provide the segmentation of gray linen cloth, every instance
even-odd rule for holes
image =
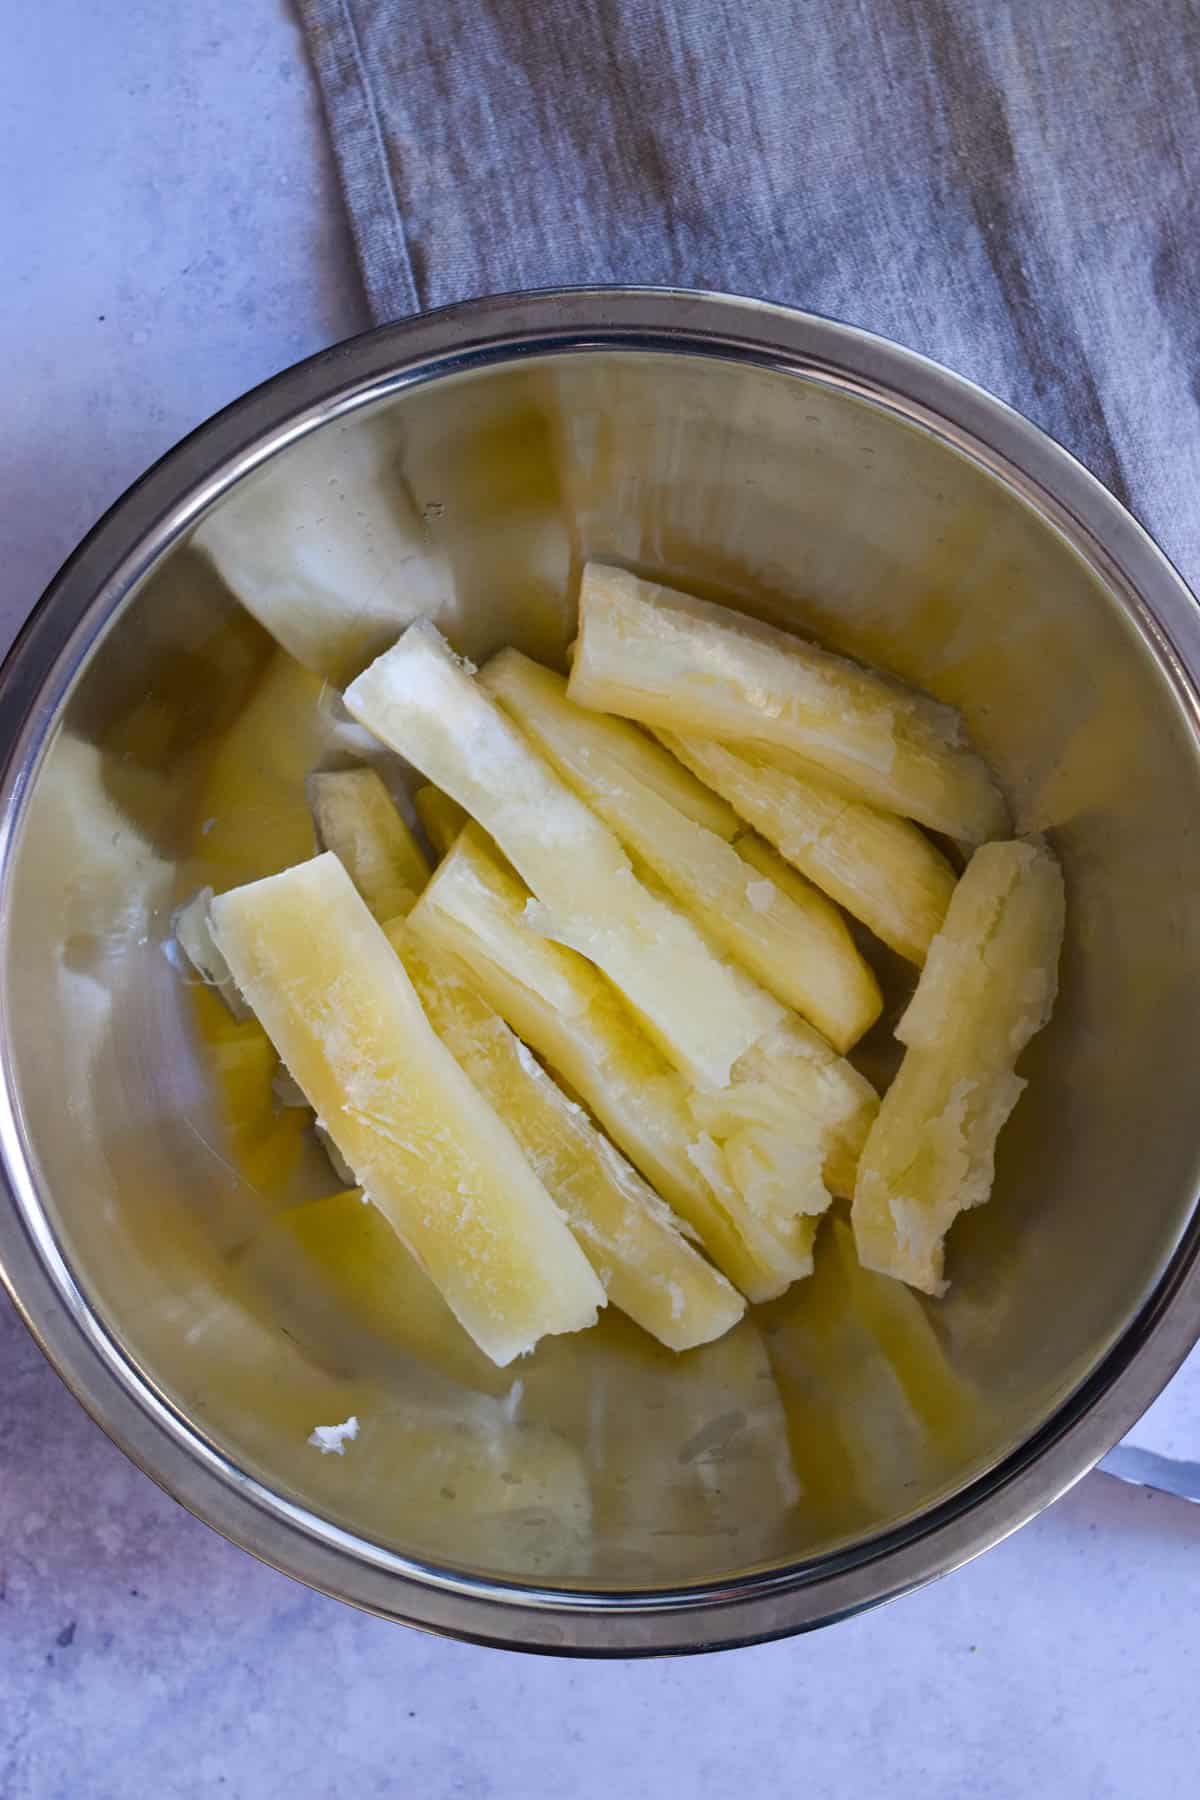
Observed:
[[[298,0],[322,90],[370,304],[379,322],[476,294],[530,286],[613,281],[719,288],[789,302],[870,328],[940,359],[1013,403],[1079,455],[1144,522],[1194,585],[1200,584],[1200,0],[602,0]]]
[[[1014,404],[1075,452],[1143,521],[1193,584],[1200,587],[1200,0],[406,0],[298,0],[325,104],[369,301],[378,322],[478,294],[522,287],[613,281],[725,289],[788,302],[865,326],[938,358]],[[1200,1494],[1197,1465],[1169,1461],[1200,1441],[1200,1351],[1134,1433],[1106,1466],[1126,1478]]]

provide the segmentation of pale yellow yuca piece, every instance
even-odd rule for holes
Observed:
[[[689,1105],[695,1119],[722,1143],[747,1126],[758,1126],[768,1133],[788,1136],[801,1146],[817,1137],[825,1144],[824,1178],[831,1193],[849,1198],[853,1193],[859,1156],[880,1105],[872,1084],[803,1020],[791,1019],[770,1033],[738,1063],[730,1086],[721,1091],[692,1091]]]
[[[626,778],[639,789],[648,789],[694,823],[730,841],[741,827],[737,812],[640,728],[625,719],[587,711],[566,698],[566,678],[510,647],[493,656],[478,673],[480,681],[536,740],[572,785],[578,773],[590,773],[595,783]]]
[[[772,1031],[737,1063],[730,1086],[720,1091],[693,1090],[688,1100],[693,1115],[719,1145],[735,1188],[752,1211],[796,1246],[811,1273],[811,1254],[817,1219],[828,1207],[835,1192],[852,1192],[857,1156],[876,1102],[873,1090],[809,1024],[794,1017]]]
[[[494,1362],[503,1366],[549,1332],[576,1331],[592,1324],[604,1292],[556,1208],[512,1137],[434,1033],[391,946],[334,854],[326,853],[303,865],[216,898],[210,913],[217,942],[245,996],[357,1179],[434,1281],[457,1318]]]
[[[472,982],[517,1034],[576,1091],[611,1138],[678,1215],[695,1230],[717,1266],[751,1301],[772,1297],[806,1271],[803,1248],[776,1241],[732,1187],[721,1150],[689,1113],[689,1085],[661,1054],[608,983],[582,957],[534,932],[524,919],[528,891],[498,857],[476,824],[464,830],[409,916],[410,929],[433,950],[457,956],[469,968]]]
[[[816,1221],[829,1207],[832,1197],[824,1177],[825,1149],[823,1134],[814,1131],[809,1138],[752,1124],[735,1132],[721,1144],[734,1183],[749,1205],[775,1229],[794,1240],[797,1233],[806,1239],[810,1254]]]
[[[849,799],[819,779],[808,779],[769,764],[754,752],[687,734],[663,733],[664,744],[697,775],[708,782],[800,872],[874,932],[881,941],[918,966],[923,963],[931,939],[942,924],[956,878],[949,862],[917,826],[891,813]]]
[[[732,844],[742,862],[775,888],[793,905],[809,913],[818,905],[832,918],[855,950],[856,963],[850,964],[844,957],[812,968],[807,978],[816,986],[824,978],[824,986],[819,989],[821,1018],[814,1008],[800,1009],[842,1055],[876,1022],[882,1010],[882,998],[877,977],[857,949],[840,911],[819,889],[779,854],[765,838],[752,831],[743,831]],[[844,1024],[841,1031],[832,1028],[839,1014]],[[848,1021],[857,1021],[852,1031]]]
[[[753,1158],[741,1160],[739,1167],[754,1174],[749,1190],[734,1176],[733,1184],[756,1215],[765,1218],[776,1232],[782,1230],[804,1258],[806,1272],[811,1268],[811,1233],[801,1227],[803,1215],[819,1212],[835,1192],[852,1193],[857,1153],[867,1128],[863,1113],[864,1097],[873,1110],[877,1099],[870,1085],[811,1024],[794,1013],[782,1009],[780,1019],[734,1064],[728,1085],[718,1090],[690,1086],[694,1117],[706,1107],[743,1094],[746,1085],[764,1088],[769,1098],[769,1119],[748,1124],[749,1136],[755,1140]],[[827,1181],[808,1194],[797,1189],[798,1172],[821,1166],[812,1152],[823,1145],[830,1171]],[[719,1131],[714,1131],[730,1174],[732,1142]],[[643,868],[645,885],[658,890],[658,877]],[[789,1154],[778,1153],[786,1143],[792,1147]]]
[[[735,1061],[780,1014],[777,1003],[724,962],[688,919],[649,892],[636,876],[615,834],[575,795],[453,654],[433,626],[420,622],[346,690],[345,703],[355,717],[454,797],[485,828],[540,902],[530,915],[539,930],[585,955],[614,982],[671,1060],[693,1080],[721,1087]]]
[[[1005,830],[1006,810],[984,762],[966,743],[957,712],[883,675],[732,610],[638,578],[620,569],[592,563],[584,567],[580,596],[580,626],[570,682],[571,697],[582,705],[632,718],[653,727],[784,749],[827,769],[867,801],[974,844]]]
[[[752,908],[792,922],[800,915],[805,921],[812,941],[823,940],[829,954],[807,956],[803,973],[809,1003],[796,1006],[843,1055],[876,1022],[882,1009],[882,998],[876,976],[855,945],[841,913],[815,885],[804,878],[755,832],[744,832],[732,845],[740,859],[762,878],[758,887],[746,886]],[[789,931],[793,956],[800,957],[800,931]],[[775,890],[769,897],[763,891],[763,884]],[[768,983],[779,994],[779,985]]]
[[[785,1124],[766,1123],[760,1116],[740,1116],[739,1109],[745,1089],[723,1090],[719,1099],[732,1092],[735,1103],[730,1109],[716,1108],[707,1136],[720,1156],[729,1181],[745,1207],[795,1253],[794,1280],[811,1272],[811,1252],[816,1220],[828,1209],[834,1194],[826,1169],[829,1156],[829,1132],[812,1121],[788,1119]],[[694,1109],[698,1125],[705,1122],[709,1116],[702,1102]],[[774,1090],[762,1090],[769,1101],[779,1101]]]
[[[820,893],[794,876],[790,890],[751,870],[723,833],[712,829],[675,803],[674,794],[691,800],[693,789],[716,799],[668,753],[624,721],[589,712],[567,700],[564,678],[508,649],[486,665],[479,678],[567,782],[718,943],[780,1000],[810,1018],[840,1050],[848,1049],[877,1018],[882,1005],[878,987],[836,908]]]
[[[416,791],[413,798],[418,818],[437,857],[446,855],[470,816],[456,801],[432,784],[425,784]]]
[[[337,855],[376,919],[383,923],[408,911],[429,877],[428,863],[380,776],[372,768],[362,768],[316,773],[309,777],[309,798],[318,838],[323,848]]]
[[[992,1186],[995,1140],[1026,1084],[1013,1071],[1025,1043],[1047,1022],[1054,1002],[1064,919],[1063,883],[1057,860],[1043,842],[1017,840],[985,846],[975,853],[956,889],[942,930],[933,943],[913,1000],[896,1029],[907,1052],[866,1141],[859,1164],[852,1219],[859,1256],[866,1267],[897,1277],[930,1294],[943,1292],[943,1237],[957,1214],[986,1202]]]
[[[612,1302],[672,1350],[681,1351],[723,1335],[741,1316],[745,1305],[732,1287],[682,1236],[668,1207],[592,1123],[581,1106],[567,1097],[472,983],[464,966],[446,954],[431,954],[403,920],[390,925],[387,935],[403,961],[431,1025],[482,1094],[504,1120],[570,1226]]]

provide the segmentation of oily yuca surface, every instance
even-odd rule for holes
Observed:
[[[920,966],[945,915],[956,880],[949,862],[919,828],[906,819],[852,799],[823,782],[772,765],[754,751],[687,734],[661,733],[663,744],[695,774],[712,785],[793,866],[900,955]]]
[[[394,950],[335,855],[329,854],[218,897],[211,908],[214,935],[245,997],[357,1179],[430,1276],[459,1320],[493,1361],[503,1366],[549,1333],[579,1330],[593,1323],[605,1293],[564,1221],[509,1132],[434,1033]]]
[[[626,721],[578,708],[566,696],[566,679],[510,649],[488,662],[478,677],[564,779],[720,945],[779,1000],[808,1018],[843,1052],[873,1024],[882,1007],[878,986],[838,911],[822,893],[793,874],[785,886],[747,863],[726,834],[698,820],[698,800],[685,812],[675,799],[691,799],[693,789],[722,804],[667,752]],[[740,823],[729,808],[735,832]]]
[[[580,595],[580,626],[568,692],[578,704],[627,717],[661,729],[780,749],[823,768],[865,800],[971,844],[982,842],[1006,829],[1006,808],[984,762],[967,744],[956,712],[872,670],[731,610],[594,562],[584,567]]]
[[[1048,1019],[1054,1003],[1064,920],[1064,886],[1057,861],[1041,840],[990,843],[976,851],[956,889],[941,932],[934,941],[912,1001],[896,1030],[907,1050],[899,1072],[885,1095],[860,1157],[852,1213],[856,1246],[862,1264],[933,1294],[943,1292],[943,1236],[958,1213],[987,1201],[991,1189],[996,1139],[1026,1084],[1013,1071],[1022,1049]]]
[[[616,835],[567,786],[458,660],[432,625],[416,624],[345,691],[345,705],[356,718],[460,804],[487,831],[541,904],[531,916],[541,931],[585,955],[611,979],[673,1063],[695,1081],[721,1087],[739,1056],[779,1017],[779,1005],[718,955],[688,919],[639,882]]]
[[[559,1207],[613,1303],[670,1349],[681,1351],[723,1335],[745,1311],[741,1295],[683,1238],[668,1207],[590,1121],[583,1108],[566,1096],[472,983],[464,966],[446,953],[432,955],[403,921],[388,928],[388,937],[403,961],[431,1025],[482,1094],[506,1122],[528,1160]]]
[[[695,1230],[716,1265],[749,1300],[771,1298],[810,1268],[810,1256],[804,1243],[779,1240],[733,1189],[721,1150],[688,1109],[692,1088],[660,1052],[604,978],[582,957],[532,930],[526,920],[527,889],[497,857],[477,825],[464,829],[409,917],[410,928],[431,950],[457,956],[469,968],[473,983],[511,1027],[581,1097],[607,1133],[676,1213]]]

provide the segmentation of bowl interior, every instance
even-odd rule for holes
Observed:
[[[339,1186],[300,1115],[274,1102],[269,1065],[165,953],[174,906],[203,884],[224,888],[312,854],[303,775],[349,756],[328,688],[281,653],[186,543],[160,560],[86,660],[33,782],[8,862],[3,978],[22,1135],[52,1230],[95,1311],[151,1384],[239,1469],[330,1524],[415,1560],[529,1584],[638,1589],[719,1582],[758,1566],[817,1558],[923,1511],[1012,1450],[1085,1378],[1146,1298],[1190,1215],[1196,1183],[1193,1072],[1200,1053],[1198,770],[1195,733],[1175,690],[1128,606],[1017,491],[931,433],[824,380],[693,354],[607,350],[502,362],[412,388],[294,443],[218,505],[256,508],[264,579],[304,588],[349,562],[364,595],[400,586],[475,658],[507,642],[559,661],[572,634],[570,597],[581,558],[602,555],[739,605],[886,666],[959,706],[1015,802],[1021,829],[1047,830],[1066,867],[1069,925],[1058,1014],[1021,1065],[1030,1085],[1003,1139],[992,1203],[953,1229],[947,1299],[933,1304],[856,1270],[835,1227],[824,1230],[817,1274],[717,1344],[676,1360],[614,1315],[585,1337],[554,1341],[503,1374],[413,1360],[394,1331],[376,1241],[347,1258],[334,1284],[297,1252],[280,1215]],[[361,1434],[342,1457],[317,1453],[309,1432],[356,1414]],[[890,1041],[882,1029],[863,1046],[864,1067],[886,1068]],[[905,978],[884,969],[898,1002]]]

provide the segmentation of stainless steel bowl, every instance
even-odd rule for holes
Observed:
[[[3,670],[0,859],[3,992],[0,1265],[20,1309],[62,1375],[115,1440],[180,1500],[243,1546],[299,1578],[380,1614],[481,1641],[582,1654],[697,1649],[795,1632],[905,1591],[991,1545],[1067,1488],[1117,1440],[1170,1376],[1200,1332],[1194,1071],[1200,1058],[1198,615],[1183,584],[1129,515],[1069,456],[994,399],[923,359],[849,327],[748,301],[667,291],[583,290],[486,300],[373,333],[290,370],[207,424],[132,489],[77,552],[45,597]],[[828,1231],[817,1276],[712,1349],[674,1363],[615,1319],[475,1391],[407,1358],[387,1330],[270,1250],[279,1209],[332,1184],[316,1149],[272,1108],[266,1079],[163,954],[176,901],[207,878],[222,886],[305,852],[298,780],[312,756],[337,753],[319,685],[289,671],[188,540],[197,522],[255,484],[267,562],[318,580],[320,547],[354,538],[365,583],[424,596],[475,655],[509,639],[551,656],[566,644],[571,571],[590,553],[646,567],[879,661],[957,704],[1018,802],[1022,826],[1049,830],[1068,874],[1070,925],[1059,1013],[1028,1059],[1029,1089],[1004,1139],[994,1200],[953,1232],[949,1298],[934,1306],[853,1278]],[[356,1412],[363,1430],[344,1458],[316,1454],[307,1433]],[[381,491],[395,514],[377,530]]]

